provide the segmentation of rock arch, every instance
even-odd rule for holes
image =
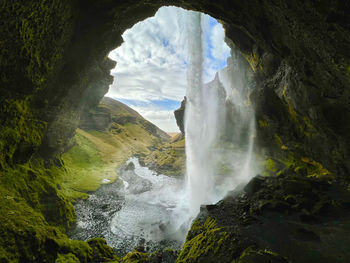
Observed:
[[[108,71],[115,65],[106,58],[109,51],[121,44],[121,34],[135,23],[153,15],[160,6],[173,5],[206,13],[221,21],[225,27],[227,39],[240,49],[255,72],[257,87],[250,98],[257,112],[258,137],[262,153],[279,160],[303,162],[313,167],[316,174],[322,176],[331,173],[343,184],[349,185],[350,157],[350,31],[349,0],[322,1],[244,0],[226,1],[136,0],[119,1],[115,0],[52,0],[28,1],[0,0],[0,7],[0,121],[0,173],[5,172],[9,178],[18,177],[19,182],[26,185],[13,191],[23,191],[20,196],[22,208],[28,216],[33,214],[34,208],[46,210],[39,201],[54,204],[58,214],[45,218],[42,214],[33,216],[40,226],[26,231],[16,226],[10,232],[1,224],[0,232],[4,238],[0,243],[13,246],[13,258],[21,258],[25,261],[56,260],[58,251],[66,253],[75,251],[75,246],[81,246],[83,253],[75,253],[83,263],[88,261],[87,251],[91,248],[83,242],[75,243],[58,234],[45,220],[66,226],[74,219],[72,207],[47,180],[40,177],[40,184],[30,186],[36,175],[44,176],[45,172],[26,169],[11,171],[11,167],[35,157],[43,157],[48,165],[53,161],[60,166],[60,155],[69,147],[82,111],[95,106],[107,91],[111,78]],[[317,184],[309,178],[306,185],[302,179],[300,184],[311,192]],[[275,169],[279,164],[268,158],[266,169]],[[272,255],[265,251],[247,251],[253,256],[257,253],[267,257]],[[275,183],[278,187],[291,186],[278,178]],[[28,244],[11,244],[17,239],[34,245],[26,250]],[[214,227],[214,223],[209,220],[205,226],[211,235],[210,227]],[[310,238],[310,231],[302,230],[299,235]],[[11,196],[6,196],[6,202],[16,202]],[[94,240],[90,246],[94,246],[104,241]],[[212,212],[221,207],[211,207]],[[4,253],[0,245],[0,256]],[[186,252],[181,260],[186,260]],[[70,253],[66,257],[76,257]],[[301,175],[306,171],[299,169]]]
[[[173,5],[206,13],[223,22],[228,40],[233,42],[242,52],[256,72],[256,77],[260,80],[261,92],[255,94],[254,101],[261,120],[265,115],[278,129],[268,130],[268,134],[275,133],[284,141],[301,141],[304,146],[302,151],[316,159],[325,162],[327,166],[335,171],[334,162],[343,163],[348,153],[350,127],[346,120],[350,120],[349,102],[349,16],[345,13],[349,4],[343,1],[322,2],[307,1],[302,5],[296,2],[274,1],[164,1],[51,1],[27,1],[23,3],[7,1],[2,4],[1,11],[6,26],[1,29],[3,54],[1,64],[2,119],[7,119],[6,112],[16,107],[11,104],[11,100],[22,101],[34,112],[21,114],[28,114],[43,124],[42,126],[26,122],[32,134],[26,139],[17,139],[11,154],[2,149],[8,161],[13,157],[15,162],[26,160],[33,153],[38,152],[45,157],[52,157],[63,152],[69,145],[69,140],[74,133],[81,110],[95,105],[106,92],[110,81],[109,70],[115,65],[106,58],[109,51],[121,44],[121,34],[128,28],[139,21],[153,15],[160,6]],[[287,133],[292,125],[295,132],[295,138],[291,138]],[[37,132],[38,141],[31,138]],[[7,125],[17,126],[9,120]],[[267,135],[262,142],[272,138]],[[343,168],[350,166],[346,163]]]

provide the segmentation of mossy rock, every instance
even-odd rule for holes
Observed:
[[[31,102],[32,98],[28,96],[22,100],[6,100],[0,99],[0,116],[3,122],[0,128],[0,168],[5,169],[7,165],[12,165],[18,163],[24,163],[29,160],[31,156],[38,148],[42,142],[43,134],[46,128],[47,123],[37,120],[33,111]]]
[[[216,262],[221,263],[232,262],[232,260],[239,256],[242,251],[241,243],[231,234],[227,232],[222,228],[217,226],[216,221],[208,217],[204,223],[197,222],[193,224],[182,250],[179,255],[176,263],[187,263]]]
[[[148,253],[136,251],[134,251],[129,253],[122,259],[121,263],[150,263],[150,254]]]
[[[6,261],[15,262],[19,260],[23,262],[53,262],[57,259],[60,262],[91,262],[94,255],[94,251],[87,242],[74,240],[70,240],[65,234],[65,229],[69,227],[75,220],[74,207],[62,194],[55,183],[56,171],[44,167],[44,163],[39,160],[33,161],[24,165],[19,165],[1,172],[0,181],[0,235],[2,238],[0,240],[0,258],[6,259]]]
[[[58,254],[58,256],[55,262],[56,263],[80,263],[80,261],[74,254],[70,253],[66,254]]]
[[[164,143],[160,145],[150,154],[142,159],[143,162],[152,169],[159,173],[167,175],[172,175],[179,176],[184,175],[185,171],[185,140],[181,138],[181,140],[173,142],[168,143]]]
[[[121,260],[115,254],[113,249],[109,246],[107,244],[105,239],[101,238],[93,238],[87,241],[89,245],[93,250],[93,257],[91,262],[97,262],[95,263],[104,262],[116,261]]]
[[[291,262],[285,259],[285,258],[281,256],[276,253],[266,250],[255,250],[251,248],[247,248],[242,254],[239,259],[234,262],[241,263],[289,263]]]

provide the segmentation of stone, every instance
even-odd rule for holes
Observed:
[[[184,97],[184,98],[181,102],[181,107],[174,111],[174,115],[176,120],[177,125],[179,128],[183,136],[184,134],[185,136],[184,123],[184,118],[186,102],[186,97]]]
[[[125,170],[135,171],[133,170],[135,170],[135,166],[133,162],[129,162],[125,168]]]
[[[244,191],[245,191],[247,195],[250,195],[255,193],[261,189],[264,182],[264,177],[257,175],[249,181],[247,185],[244,187]]]

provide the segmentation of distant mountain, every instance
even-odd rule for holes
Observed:
[[[97,108],[83,114],[79,127],[84,130],[95,130],[99,131],[114,130],[112,129],[118,130],[119,126],[123,126],[129,124],[133,124],[138,125],[142,127],[148,132],[152,135],[166,141],[171,137],[165,132],[152,123],[145,119],[136,111],[121,102],[108,97],[104,97],[100,104]]]

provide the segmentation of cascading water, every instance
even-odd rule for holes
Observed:
[[[186,157],[187,183],[190,205],[190,215],[194,216],[198,213],[200,205],[206,203],[211,203],[210,197],[213,185],[214,166],[212,162],[211,151],[214,145],[217,132],[216,128],[218,119],[216,115],[217,110],[216,108],[217,104],[216,99],[211,89],[205,89],[203,83],[202,77],[203,67],[201,16],[201,13],[193,13],[188,28],[188,36],[190,36],[188,43],[189,55],[188,82],[185,121],[186,147]]]
[[[198,213],[201,205],[215,203],[223,198],[227,193],[238,185],[248,180],[257,173],[257,167],[254,160],[254,152],[255,122],[254,113],[248,102],[249,86],[249,74],[246,66],[242,68],[241,56],[232,51],[226,68],[220,71],[212,82],[203,85],[202,77],[203,53],[202,45],[201,14],[193,13],[188,28],[188,42],[189,56],[188,81],[185,117],[186,151],[186,169],[187,183],[186,188],[188,193],[190,217],[194,218]]]

